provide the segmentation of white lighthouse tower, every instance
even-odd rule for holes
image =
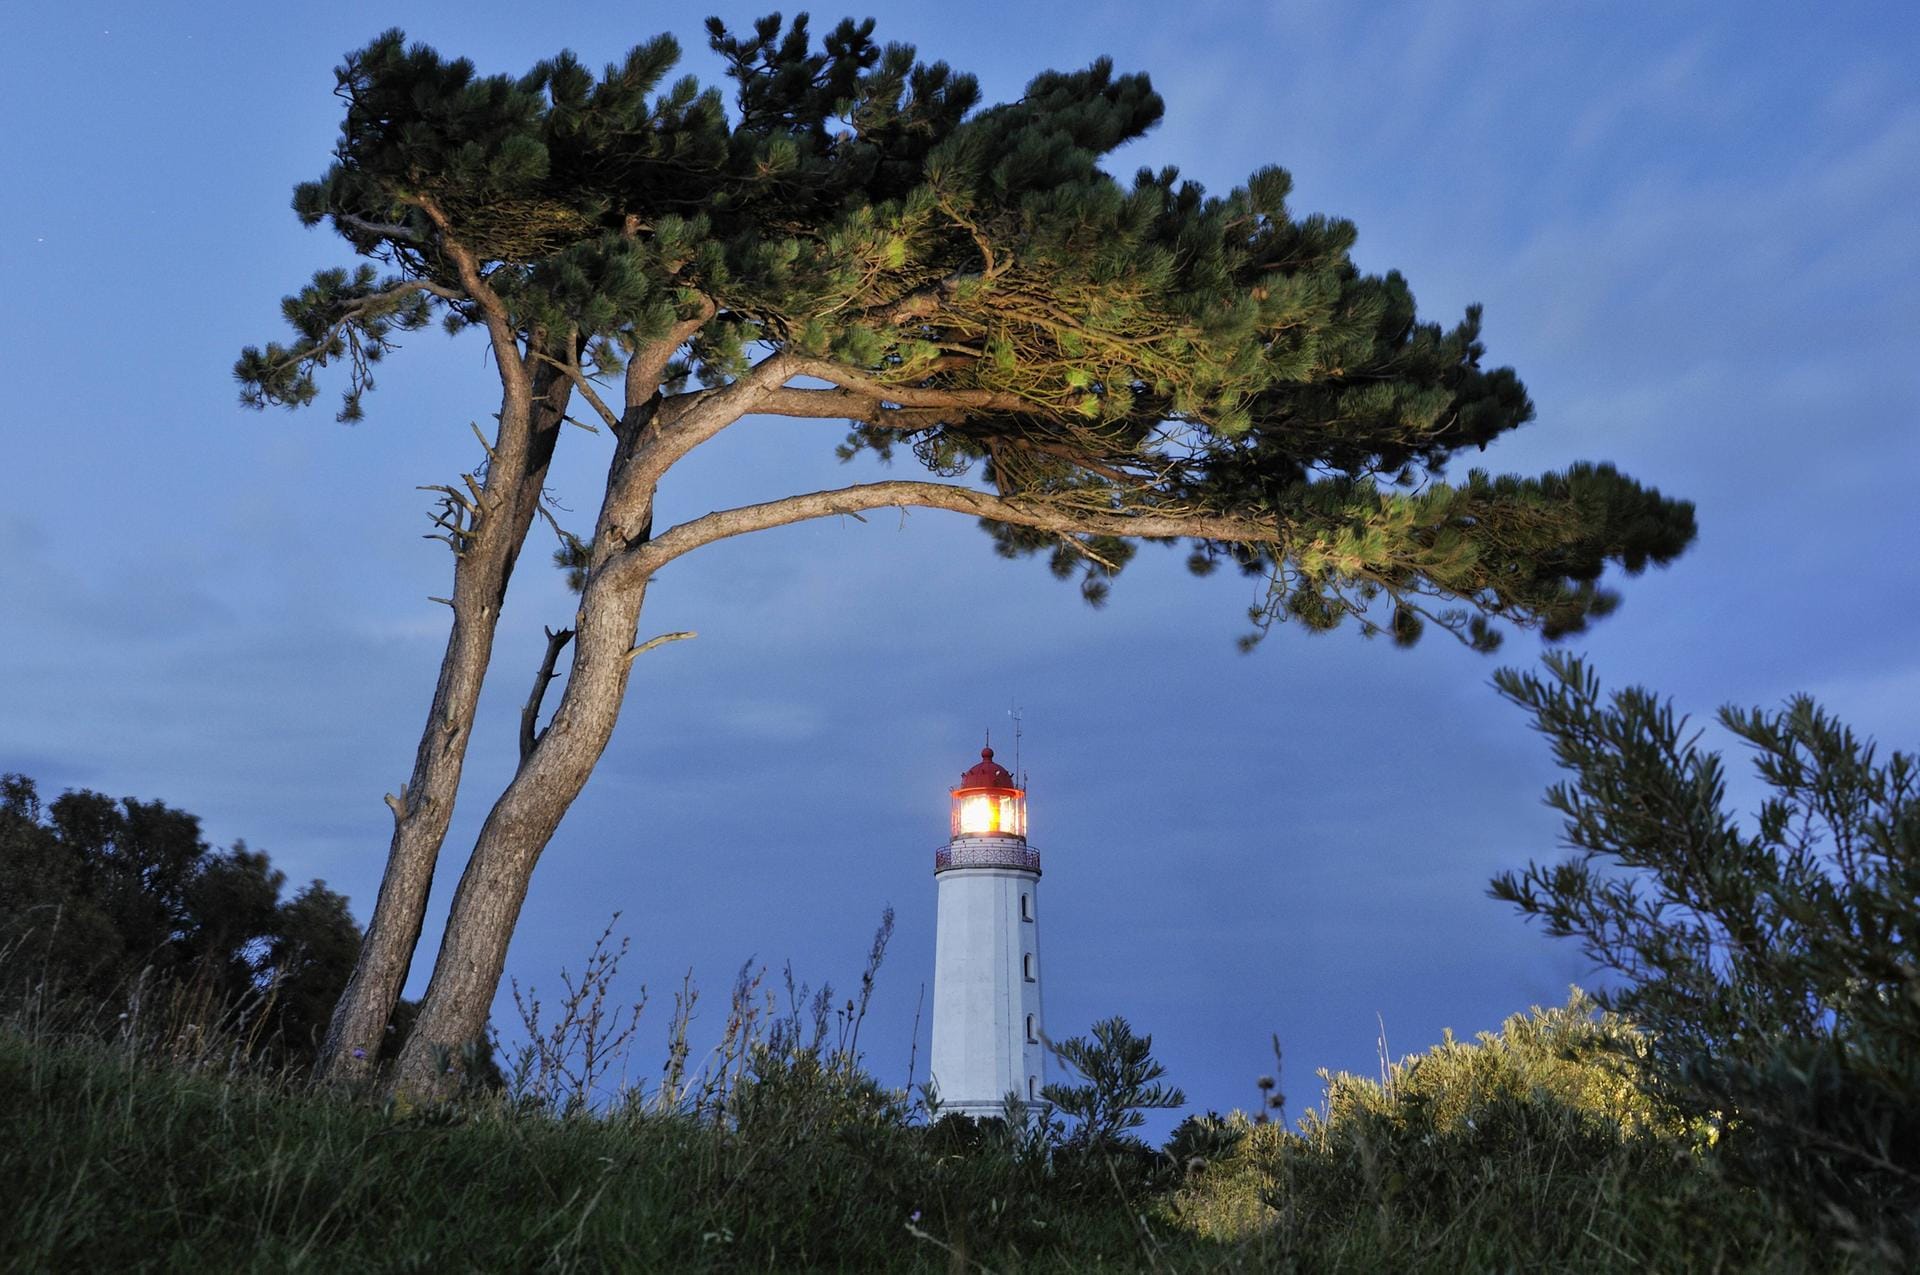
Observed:
[[[987,747],[951,793],[951,839],[934,854],[938,894],[931,1074],[940,1109],[978,1116],[1000,1115],[1008,1095],[1038,1102],[1044,1077],[1036,889],[1041,875],[1039,853],[1027,844],[1026,793]]]

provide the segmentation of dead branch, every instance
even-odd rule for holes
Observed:
[[[1121,568],[1118,564],[1095,551],[1078,535],[1062,532],[1055,533],[1059,540],[1073,551],[1112,573],[1117,574]]]
[[[349,227],[366,235],[399,240],[411,244],[421,244],[426,241],[412,228],[396,223],[381,223],[362,218],[354,214],[336,210],[330,213],[335,222]]]
[[[547,640],[547,648],[527,701],[522,710],[519,735],[520,757],[523,764],[533,751],[544,731],[536,731],[536,725],[541,705],[548,686],[557,676],[556,665],[559,654],[574,636],[575,630],[563,628],[559,630],[544,629]]]
[[[432,484],[428,485],[417,485],[416,490],[442,492],[447,499],[444,503],[454,504],[471,514],[478,514],[478,509],[465,494],[448,485]]]
[[[469,424],[487,455],[490,463],[497,462],[497,455],[495,449],[488,441],[475,422],[470,420]]]
[[[602,398],[579,362],[577,355],[563,361],[543,352],[535,351],[533,356],[561,371],[570,381],[611,430],[618,430],[621,419]]]
[[[574,534],[561,527],[556,518],[546,506],[544,499],[536,504],[536,511],[545,518],[564,548],[582,555],[585,549],[583,542]]]
[[[677,631],[659,635],[631,648],[626,652],[625,659],[629,664],[640,655],[668,643],[691,639],[698,636],[696,631]]]

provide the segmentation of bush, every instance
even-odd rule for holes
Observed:
[[[1139,1145],[1128,1133],[1144,1124],[1148,1110],[1179,1108],[1187,1101],[1182,1091],[1159,1084],[1166,1070],[1151,1054],[1152,1036],[1135,1036],[1126,1018],[1117,1016],[1095,1023],[1091,1037],[1076,1037],[1053,1043],[1054,1057],[1077,1073],[1085,1083],[1052,1082],[1043,1087],[1043,1096],[1071,1125],[1064,1146],[1076,1150],[1113,1151],[1130,1143]]]
[[[361,936],[344,897],[316,879],[284,899],[285,877],[264,854],[239,843],[216,851],[202,837],[198,817],[155,800],[115,799],[87,790],[70,791],[44,805],[30,777],[0,774],[0,1010],[30,1014],[41,1026],[83,1036],[110,1037],[180,1062],[233,1064],[238,1061],[303,1068],[311,1062],[355,963]],[[502,1078],[484,1039],[464,1050],[473,1083],[498,1087]],[[397,1002],[380,1057],[394,1057],[417,1013],[417,1004]]]
[[[285,878],[264,854],[239,843],[222,852],[206,844],[197,817],[157,801],[111,798],[87,790],[70,791],[44,806],[31,778],[0,775],[0,952],[6,954],[0,1000],[30,999],[85,1030],[104,1023],[79,1021],[102,1009],[109,1025],[163,1001],[171,1012],[168,1022],[148,1018],[153,1030],[233,1033],[289,1062],[310,1058],[354,963],[360,936],[343,897],[316,880],[283,901]]]
[[[1491,892],[1544,922],[1550,934],[1577,937],[1589,956],[1619,979],[1602,1000],[1645,1030],[1645,1046],[1625,1053],[1651,1091],[1687,1115],[1719,1126],[1717,1156],[1724,1167],[1811,1226],[1836,1233],[1863,1254],[1920,1259],[1920,810],[1914,758],[1896,751],[1884,759],[1806,696],[1780,711],[1722,709],[1718,722],[1753,750],[1755,770],[1771,792],[1747,824],[1727,809],[1723,764],[1668,702],[1636,687],[1602,698],[1598,679],[1576,658],[1548,657],[1546,678],[1506,669],[1495,680],[1502,694],[1529,712],[1571,778],[1550,790],[1546,801],[1563,815],[1570,861],[1496,878]]]
[[[1538,1269],[1562,1270],[1739,1269],[1816,1265],[1800,1235],[1716,1174],[1702,1158],[1703,1132],[1637,1086],[1620,1061],[1644,1046],[1638,1034],[1577,991],[1566,1006],[1508,1018],[1500,1030],[1464,1043],[1451,1037],[1422,1055],[1384,1064],[1380,1079],[1322,1072],[1324,1103],[1304,1116],[1297,1131],[1237,1115],[1227,1123],[1239,1137],[1228,1155],[1193,1172],[1174,1200],[1175,1215],[1203,1237],[1237,1241],[1267,1264],[1303,1271]]]

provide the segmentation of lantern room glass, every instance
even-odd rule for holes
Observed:
[[[1025,838],[1027,830],[1026,800],[1024,792],[1018,789],[972,789],[954,791],[951,818],[951,835],[955,837],[968,836],[1009,836]]]

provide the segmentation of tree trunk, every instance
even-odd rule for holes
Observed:
[[[316,1063],[316,1075],[329,1080],[357,1080],[372,1075],[394,1006],[402,991],[420,935],[437,858],[453,812],[465,756],[509,580],[544,491],[547,470],[572,388],[566,376],[545,370],[534,378],[532,404],[503,402],[502,423],[483,489],[488,498],[456,563],[452,605],[454,617],[438,681],[408,785],[388,803],[394,807],[395,824],[385,873],[354,969],[336,1007]]]
[[[441,1096],[457,1080],[441,1063],[481,1035],[504,968],[505,956],[536,863],[603,753],[618,717],[629,673],[635,628],[645,593],[645,580],[591,579],[578,614],[574,655],[566,688],[551,723],[490,812],[457,889],[422,1010],[402,1051],[392,1082],[395,1092],[418,1100]]]

